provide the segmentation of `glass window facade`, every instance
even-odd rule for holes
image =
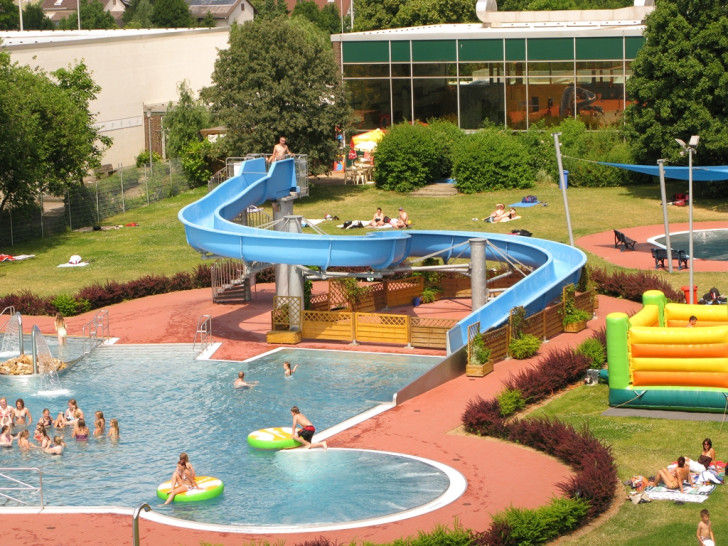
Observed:
[[[478,129],[487,120],[517,130],[526,130],[531,124],[544,120],[556,122],[566,117],[578,117],[594,128],[619,121],[629,99],[626,95],[625,82],[630,73],[631,62],[644,41],[642,36],[603,36],[596,37],[513,38],[437,40],[426,39],[412,40],[347,41],[342,43],[343,74],[358,128],[366,130],[401,122],[437,118],[450,120],[467,130]]]

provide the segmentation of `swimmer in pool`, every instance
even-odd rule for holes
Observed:
[[[74,420],[84,417],[83,413],[78,406],[75,399],[69,399],[68,403],[68,407],[64,412],[60,412],[54,424],[58,428],[62,428],[69,425],[73,424]],[[79,417],[78,413],[80,413],[80,417]]]
[[[253,386],[258,385],[258,382],[246,382],[244,378],[245,378],[245,374],[242,370],[238,374],[238,378],[234,382],[234,388],[238,389],[243,388],[248,388]]]
[[[82,441],[88,440],[89,436],[89,428],[87,427],[84,419],[80,417],[74,424],[74,428],[72,436],[75,440]]]
[[[29,438],[30,434],[27,429],[21,431],[17,437],[18,448],[25,450],[28,450],[32,448],[38,448],[40,447],[30,442]]]
[[[12,442],[14,438],[11,433],[11,427],[8,425],[4,425],[0,432],[0,447],[8,447],[6,448],[12,447]]]
[[[7,399],[3,396],[0,400],[0,426],[6,426],[4,425],[13,426],[14,417],[15,413],[14,408],[7,405]]]
[[[283,363],[284,371],[284,376],[286,377],[290,377],[296,370],[298,366],[298,364],[296,364],[292,369],[290,362],[287,361]]]
[[[166,505],[172,502],[177,494],[183,493],[199,487],[196,481],[193,470],[191,473],[188,467],[189,461],[181,459],[177,462],[177,467],[171,478],[171,489],[166,500],[163,504]]]
[[[32,422],[32,417],[29,410],[25,406],[24,400],[20,398],[16,400],[16,407],[14,411],[14,420],[16,425],[30,425]]]
[[[114,418],[110,420],[110,428],[108,433],[108,437],[111,439],[118,439],[120,435],[118,420]]]
[[[40,422],[44,427],[49,428],[53,425],[53,420],[51,416],[50,415],[50,411],[48,408],[44,408],[42,414],[42,418],[41,416]]]
[[[106,431],[105,430],[105,419],[102,411],[96,411],[95,416],[96,418],[94,424],[95,428],[93,434],[95,436],[104,436]]]
[[[62,436],[55,436],[53,440],[53,444],[51,447],[50,445],[44,449],[44,452],[49,454],[56,455],[62,455],[65,445]]]
[[[44,449],[52,445],[52,440],[49,436],[45,427],[40,423],[36,427],[35,439],[39,444],[40,448]]]

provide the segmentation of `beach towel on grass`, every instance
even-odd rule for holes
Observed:
[[[677,489],[673,490],[662,486],[649,486],[644,489],[651,500],[667,500],[694,503],[701,503],[708,499],[708,496],[712,493],[716,486],[714,485],[705,485],[690,487],[683,484],[683,494]]]
[[[82,258],[78,255],[72,255],[67,263],[56,266],[60,268],[71,267],[83,267],[88,265],[90,263],[82,261]]]
[[[512,208],[521,207],[530,207],[542,204],[539,200],[534,202],[529,202],[525,203],[523,202],[519,202],[507,205],[509,206],[507,207],[514,207]]]
[[[521,216],[516,216],[512,218],[507,217],[503,218],[496,223],[502,223],[511,221],[519,219],[521,219]]]

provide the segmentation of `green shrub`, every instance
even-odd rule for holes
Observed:
[[[540,339],[530,334],[526,334],[519,338],[511,341],[509,345],[509,355],[516,359],[523,359],[531,357],[537,353],[542,343]]]
[[[379,144],[375,153],[376,168],[374,172],[376,186],[381,189],[403,192],[408,192],[421,187],[435,179],[440,171],[439,163],[443,160],[434,141],[433,133],[424,126],[418,124],[414,125],[404,123],[392,126]]]
[[[605,348],[599,340],[594,338],[588,338],[577,347],[576,353],[586,356],[591,361],[590,368],[593,369],[602,369],[606,361],[606,353]]]
[[[139,169],[145,165],[149,165],[149,151],[145,150],[138,154],[136,161],[136,165]],[[162,157],[158,153],[154,152],[152,156],[153,162],[157,163],[162,161]]]
[[[437,300],[438,295],[439,297],[440,290],[435,287],[426,287],[423,291],[421,298],[422,303],[431,303]]]
[[[453,159],[454,151],[459,147],[460,143],[465,136],[465,133],[453,123],[448,121],[436,119],[429,119],[427,128],[430,133],[437,148],[440,159],[437,165],[437,170],[433,173],[434,179],[450,177],[452,173]]]
[[[554,498],[550,504],[535,510],[515,508],[509,508],[502,514],[494,515],[494,521],[507,524],[510,528],[510,534],[509,538],[514,544],[525,545],[533,545],[542,544],[576,527],[579,522],[585,517],[589,508],[589,503],[584,499],[564,499]]]
[[[485,346],[482,334],[478,334],[473,338],[472,343],[472,352],[473,364],[485,364],[489,361],[491,354],[491,349]]]
[[[515,413],[525,407],[526,402],[520,390],[516,389],[505,389],[496,397],[499,403],[501,416],[506,417]]]
[[[523,189],[532,187],[535,174],[528,150],[518,138],[505,131],[494,128],[488,128],[464,137],[455,151],[453,158],[453,172],[458,190],[464,193],[474,193],[488,191],[510,189]]]
[[[188,143],[183,150],[180,158],[183,171],[191,187],[203,186],[207,184],[213,174],[210,166],[214,160],[212,157],[212,145],[208,140],[194,141]]]
[[[65,294],[60,294],[55,297],[52,302],[56,309],[65,316],[73,316],[90,310],[90,304],[86,299],[78,298]]]
[[[419,531],[417,537],[407,537],[394,540],[391,544],[393,546],[469,546],[472,542],[473,537],[471,531],[465,528],[456,520],[452,529],[445,525],[438,524],[430,532]]]

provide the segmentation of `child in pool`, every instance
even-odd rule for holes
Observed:
[[[29,440],[30,432],[26,429],[21,431],[17,437],[18,448],[25,450],[28,450],[32,448],[39,448]]]
[[[55,436],[53,440],[53,444],[51,447],[50,445],[44,449],[44,452],[49,454],[56,455],[62,455],[65,445],[62,436]]]
[[[0,447],[12,447],[12,442],[14,438],[11,434],[11,427],[8,425],[4,425],[0,432]]]
[[[47,432],[46,428],[43,424],[39,423],[36,428],[35,439],[40,444],[40,448],[44,449],[52,445],[52,440],[49,436]]]
[[[50,410],[48,408],[44,408],[42,414],[42,418],[41,416],[40,422],[44,427],[48,428],[52,426],[53,424],[53,420],[50,414]]]
[[[110,428],[108,432],[108,437],[111,439],[118,439],[120,435],[118,420],[114,418],[113,417],[110,421]]]
[[[287,361],[283,363],[284,371],[284,376],[286,377],[290,377],[296,370],[298,366],[298,364],[296,364],[292,369],[290,362]]]
[[[56,314],[54,326],[57,332],[58,340],[59,345],[66,345],[67,330],[65,320],[62,314],[60,312]]]
[[[69,399],[68,403],[68,407],[64,412],[60,412],[54,424],[57,428],[63,428],[68,425],[72,424],[74,420],[84,417],[83,413],[78,406],[75,399]]]
[[[96,418],[94,423],[95,429],[93,435],[96,436],[104,436],[105,432],[105,419],[102,411],[96,411],[95,416]]]
[[[82,441],[88,440],[89,434],[89,428],[87,427],[84,419],[80,418],[75,422],[73,431],[72,436],[75,440]]]

